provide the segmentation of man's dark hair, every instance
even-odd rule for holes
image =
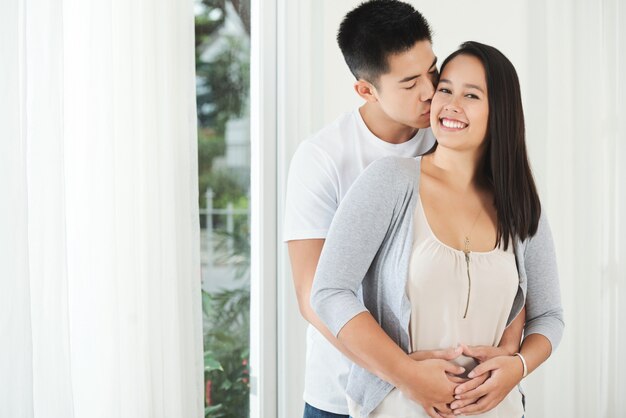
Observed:
[[[513,64],[496,48],[476,42],[469,41],[462,44],[459,49],[446,58],[441,67],[441,74],[449,62],[459,55],[466,55],[475,57],[482,63],[485,73],[489,111],[487,130],[485,141],[486,147],[482,162],[482,173],[493,189],[497,218],[497,246],[503,242],[505,251],[511,238],[523,240],[536,233],[541,212],[541,205],[528,159],[525,138],[525,125],[519,80]]]
[[[409,4],[395,0],[371,0],[361,4],[346,15],[340,26],[337,37],[338,43],[348,67],[357,80],[364,79],[374,84],[378,81],[379,76],[389,71],[388,59],[390,55],[404,52],[412,48],[416,42],[426,40],[432,42],[431,28],[425,18]]]

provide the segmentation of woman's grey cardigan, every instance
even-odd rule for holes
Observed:
[[[408,353],[410,347],[408,330],[411,308],[405,289],[413,240],[413,215],[418,196],[421,158],[386,157],[372,163],[355,182],[341,203],[327,235],[313,284],[311,300],[313,308],[335,337],[345,324],[361,312],[369,311],[393,341]],[[542,213],[536,234],[523,242],[515,240],[514,248],[519,276],[519,286],[507,324],[508,325],[526,304],[526,323],[524,335],[538,333],[548,338],[554,351],[561,339],[564,327],[555,252],[548,222]],[[392,385],[353,363],[348,380],[346,393],[362,407],[362,416],[367,417],[394,387]]]

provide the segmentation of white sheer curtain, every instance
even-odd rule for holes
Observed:
[[[621,380],[626,373],[626,363],[623,353],[626,348],[626,247],[622,239],[626,236],[626,129],[623,121],[626,101],[626,6],[622,0],[550,0],[529,5],[529,40],[532,87],[526,105],[531,153],[546,209],[550,217],[557,246],[566,324],[564,338],[557,352],[537,373],[530,376],[526,385],[529,417],[596,417],[609,418],[625,416],[626,401]]]
[[[0,318],[0,417],[30,418],[203,417],[203,374],[198,212],[193,13],[192,1],[140,0],[14,0],[0,3]]]

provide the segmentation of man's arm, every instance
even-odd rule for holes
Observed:
[[[288,242],[288,247],[291,264],[293,280],[300,312],[304,319],[314,326],[329,342],[350,359],[354,361],[357,358],[336,338],[319,318],[311,307],[310,300],[311,290],[320,255],[325,241],[324,239],[307,239],[305,240],[294,240]]]
[[[292,275],[301,314],[307,321],[317,328],[322,335],[347,357],[362,367],[374,372],[386,380],[399,387],[406,393],[417,395],[413,389],[414,381],[408,384],[397,378],[406,372],[406,355],[397,345],[390,340],[369,314],[353,320],[348,328],[354,331],[343,333],[357,347],[364,345],[364,338],[368,346],[374,341],[379,341],[384,344],[375,344],[376,355],[372,355],[371,350],[364,350],[358,355],[354,352],[349,350],[339,339],[334,336],[312,309],[310,302],[310,296],[314,277],[325,240],[321,239],[309,239],[288,241],[288,247],[292,269]],[[450,373],[462,373],[463,369],[451,363],[429,363],[435,359],[426,361],[410,361],[408,365],[417,369],[421,380],[432,382],[437,381],[439,391],[452,392],[456,384],[446,379],[440,379],[447,376],[441,373],[442,368]],[[445,402],[452,402],[452,398],[440,402],[435,398],[422,398],[423,392],[418,393],[429,416],[434,417],[450,417],[450,410],[445,406]],[[439,350],[442,354],[436,355],[432,352],[425,352],[425,358],[420,360],[432,359],[446,356],[449,350]],[[438,403],[440,414],[436,413],[432,404]],[[460,352],[451,357],[457,357]]]
[[[517,316],[505,330],[497,347],[487,346],[464,346],[463,354],[469,357],[473,357],[480,363],[484,362],[498,356],[510,356],[520,351],[520,343],[525,323],[526,311],[525,306]]]
[[[313,310],[310,304],[310,294],[316,269],[325,239],[289,240],[288,247],[292,271],[292,275],[300,312],[303,318],[311,324],[330,342],[345,355],[349,356],[347,349],[328,329]],[[525,308],[505,330],[499,345],[509,355],[518,352],[525,321]],[[434,352],[428,351],[426,358],[444,358],[445,356],[435,356]],[[478,360],[484,361],[496,355],[487,356]],[[477,357],[485,353],[479,352]],[[498,352],[499,355],[506,354]]]
[[[514,320],[509,325],[505,330],[500,341],[499,348],[503,348],[506,352],[507,355],[512,355],[517,352],[519,352],[522,334],[525,325],[526,313],[525,306]]]

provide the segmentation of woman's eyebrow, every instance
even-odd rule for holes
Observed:
[[[480,86],[473,84],[469,83],[465,83],[463,86],[467,88],[472,88],[478,90],[483,93],[484,93],[484,91]],[[440,78],[439,83],[443,83],[452,84],[452,83],[450,80],[446,79],[441,79]]]

